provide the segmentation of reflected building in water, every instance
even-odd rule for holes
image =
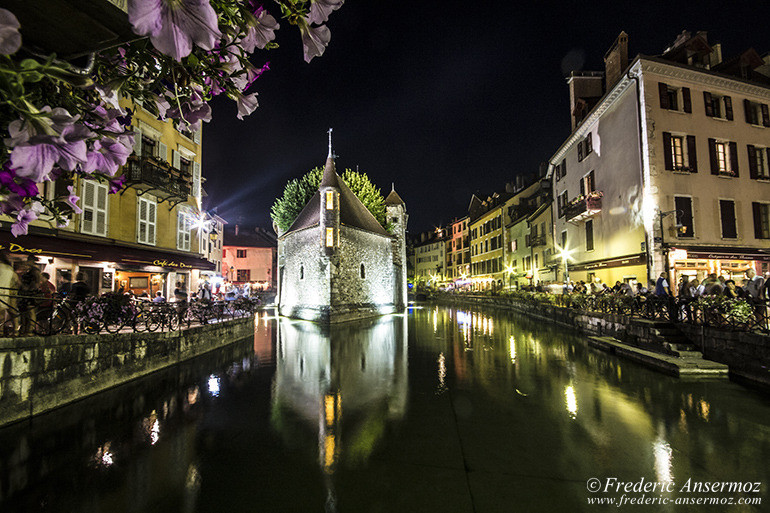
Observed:
[[[278,322],[278,341],[272,417],[274,426],[282,435],[287,444],[303,444],[308,442],[308,431],[317,436],[319,463],[327,474],[332,474],[338,463],[355,466],[368,458],[385,432],[386,423],[403,418],[405,414],[408,394],[407,351],[407,318],[403,315],[392,315],[375,319],[325,327],[306,321],[297,321],[281,318]]]

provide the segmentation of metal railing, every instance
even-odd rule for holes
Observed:
[[[179,302],[151,302],[114,294],[99,296],[90,296],[80,302],[69,298],[45,298],[38,295],[13,294],[3,291],[0,295],[0,336],[27,336],[31,335],[48,336],[59,334],[100,333],[172,331],[252,315],[261,305],[259,298],[237,298],[233,300]]]
[[[128,160],[126,166],[126,173],[127,181],[131,183],[142,183],[150,185],[166,191],[178,196],[186,198],[191,194],[191,185],[190,178],[179,170],[152,157],[145,156],[141,157],[131,156]]]

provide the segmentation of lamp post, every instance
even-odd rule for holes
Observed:
[[[561,246],[556,245],[556,249],[558,250],[558,254],[561,259],[565,269],[565,275],[564,279],[566,285],[569,281],[569,277],[568,262],[571,254],[574,250],[569,249],[560,247]]]
[[[665,242],[664,237],[663,219],[668,216],[672,214],[676,214],[681,215],[682,211],[678,209],[667,211],[662,211],[658,210],[658,215],[660,234],[661,234],[660,238],[663,262],[663,268],[667,273],[669,269],[668,254],[668,248]],[[679,229],[682,225],[675,224],[675,228]],[[673,276],[669,278],[673,280]]]

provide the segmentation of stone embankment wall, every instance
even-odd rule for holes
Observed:
[[[0,426],[22,420],[176,364],[252,335],[254,331],[254,317],[251,316],[172,332],[101,334],[89,335],[61,335],[49,337],[0,338]]]
[[[586,313],[552,305],[541,305],[513,302],[506,298],[478,296],[458,296],[443,296],[439,301],[449,303],[478,304],[490,305],[515,311],[537,319],[575,329],[582,333],[599,336],[610,336],[629,344],[664,353],[670,353],[670,349],[660,335],[662,323],[658,323],[616,314]],[[686,324],[677,322],[676,327],[683,336],[703,353],[704,358],[729,365],[731,374],[770,387],[770,336],[757,333],[739,332]]]

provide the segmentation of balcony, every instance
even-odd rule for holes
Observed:
[[[538,235],[534,236],[528,235],[525,237],[526,247],[537,247],[546,245],[546,239],[545,235]]]
[[[142,157],[130,156],[124,168],[127,188],[135,187],[139,196],[149,192],[158,197],[158,202],[169,201],[170,208],[179,203],[186,201],[191,193],[191,180],[190,176],[164,162],[152,157]]]
[[[584,196],[580,196],[576,198],[564,207],[565,219],[569,222],[574,223],[578,223],[587,219],[602,211],[602,199],[603,193],[600,191],[593,191]]]

